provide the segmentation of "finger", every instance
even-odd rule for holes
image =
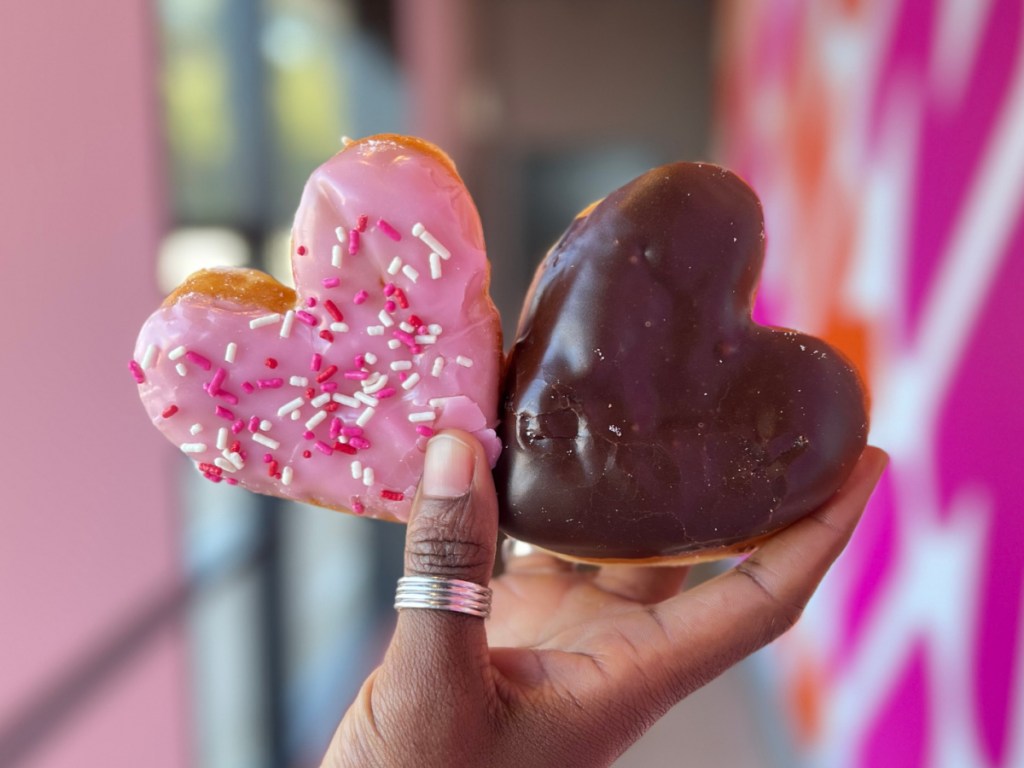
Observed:
[[[502,544],[503,573],[511,575],[563,573],[572,571],[572,564],[554,556],[550,553],[540,548],[508,537]]]
[[[659,603],[670,598],[678,593],[689,571],[688,566],[646,566],[608,565],[602,567],[594,579],[594,584],[603,590],[629,600],[645,604]]]
[[[725,669],[782,634],[794,624],[826,572],[846,545],[889,458],[882,450],[866,448],[853,472],[841,490],[822,508],[772,537],[752,555],[725,574],[652,608],[649,614],[660,627],[664,643],[652,645],[652,654],[659,657],[646,659],[652,668],[661,666],[668,699],[676,701],[717,676]]]
[[[497,503],[489,466],[481,445],[469,434],[454,430],[440,433],[428,443],[422,480],[413,507],[406,535],[405,576],[432,576],[464,580],[487,586],[494,563],[497,533]],[[385,664],[387,670],[401,669],[406,688],[420,683],[430,686],[479,686],[488,662],[484,619],[452,611],[415,608],[400,610],[394,637]]]

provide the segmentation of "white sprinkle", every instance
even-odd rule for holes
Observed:
[[[368,377],[360,382],[360,385],[364,391],[368,388],[376,384],[379,380],[383,374],[376,371],[371,373]]]
[[[180,447],[181,451],[185,453],[201,453],[207,451],[207,445],[204,443],[183,443]]]
[[[283,468],[282,473],[281,481],[283,485],[287,486],[291,484],[293,477],[293,470],[291,466],[287,466]]]
[[[424,412],[413,412],[408,415],[408,420],[413,423],[434,421],[436,418],[436,414],[432,411],[426,411]]]
[[[373,365],[377,363],[378,359],[374,353],[370,352],[366,352],[364,355],[365,362],[369,365]]]
[[[349,331],[349,327],[346,323],[342,322],[334,322],[329,325],[331,331],[340,333],[344,333]]]
[[[437,408],[443,408],[449,398],[443,397],[438,397],[436,398],[432,398],[428,400],[428,404],[432,407]]]
[[[281,446],[279,442],[259,432],[253,434],[252,439],[257,442],[273,450],[277,449]]]
[[[431,252],[429,259],[431,278],[436,280],[442,277],[441,257],[435,252]]]
[[[190,428],[190,432],[193,436],[198,434],[203,431],[203,425],[199,422],[192,424]]]
[[[337,244],[332,247],[332,266],[338,268],[342,268],[342,249],[340,245]]]
[[[420,378],[419,373],[413,372],[402,384],[403,389],[409,390],[415,386],[419,382]]]
[[[244,460],[241,455],[237,452],[226,453],[226,458],[238,469],[242,469],[244,466]]]
[[[259,426],[260,430],[266,432],[271,430],[273,423],[265,419],[260,422]]]
[[[407,333],[415,333],[415,328],[411,324],[406,321],[402,321],[399,326],[401,330],[405,331]]]
[[[368,423],[375,413],[375,407],[369,406],[359,416],[356,421],[357,426],[364,427]]]
[[[417,344],[432,344],[436,343],[437,339],[436,335],[428,334],[423,334],[414,336],[414,342]]]
[[[368,326],[366,330],[368,335],[373,336],[383,336],[385,329],[383,325],[378,325],[376,326]]]
[[[350,465],[350,468],[353,479],[359,479],[362,475],[363,471],[361,463],[359,460],[353,460]]]
[[[369,487],[373,485],[374,479],[374,471],[371,467],[367,467],[363,469],[362,476],[363,485]]]
[[[383,326],[390,327],[394,325],[394,321],[393,320],[385,309],[383,309],[379,312],[378,316]]]
[[[292,411],[290,415],[290,419],[293,421],[298,421],[301,417],[300,412],[297,408],[296,410]]]
[[[445,361],[442,356],[439,356],[434,360],[432,368],[431,373],[433,377],[440,377],[441,374],[444,367]]]
[[[439,254],[441,258],[448,260],[451,256],[450,251],[437,240],[429,231],[424,228],[422,224],[417,223],[413,229],[413,234],[430,247],[435,252]]]
[[[397,349],[401,346],[401,341],[397,339],[392,339],[387,342],[387,346],[392,350]]]
[[[354,394],[355,399],[368,406],[375,409],[379,404],[379,400],[376,398],[361,391],[356,391]]]
[[[346,233],[344,228],[339,226],[335,229],[335,233],[338,241],[344,243],[346,239]]]
[[[279,313],[274,313],[272,314],[258,317],[250,321],[249,325],[252,330],[260,327],[277,323],[281,321],[282,317]]]
[[[306,377],[296,376],[291,376],[289,381],[292,386],[301,387],[305,388],[308,384],[308,380]]]
[[[182,345],[175,348],[168,353],[168,358],[173,361],[177,360],[186,354],[186,347]]]
[[[464,356],[460,355],[456,357],[456,361],[458,365],[469,368],[473,366],[473,360]]]
[[[407,277],[415,284],[418,280],[419,274],[411,265],[405,265],[402,269],[403,274]]]
[[[442,326],[433,322],[432,324],[428,325],[427,328],[428,332],[433,335],[438,336],[442,334],[443,330]]]
[[[371,385],[363,387],[364,392],[371,394],[379,391],[385,387],[388,381],[388,377],[384,375],[380,375]]]
[[[413,236],[418,237],[426,230],[422,223],[416,222],[411,229]]]
[[[151,343],[147,347],[140,363],[143,369],[150,369],[156,361],[159,350],[157,345]]]
[[[293,310],[288,310],[284,317],[284,318],[280,332],[280,338],[288,338],[290,335],[294,321],[295,313]]]
[[[355,408],[360,405],[359,401],[350,396],[339,393],[335,393],[332,397],[334,401],[351,408]]]
[[[228,472],[233,473],[237,471],[237,468],[231,463],[227,460],[221,457],[214,458],[214,464],[221,469]]]
[[[232,364],[236,362],[237,348],[237,344],[234,342],[229,342],[226,347],[224,357],[225,361]]]
[[[311,401],[311,405],[318,408],[322,407],[328,403],[331,399],[331,393],[323,393],[314,398]]]
[[[396,275],[402,267],[402,262],[401,257],[395,256],[390,263],[387,269],[388,274],[392,275]]]
[[[398,360],[400,361],[395,361],[390,364],[390,368],[394,371],[408,370],[412,368],[412,364],[411,361],[403,360]]]
[[[227,447],[228,441],[228,428],[219,428],[216,441],[216,446],[218,450],[223,450]]]
[[[304,398],[300,397],[297,397],[279,408],[277,412],[279,417],[283,417],[294,411],[302,406],[304,402]]]
[[[178,363],[175,367],[178,374],[183,377],[187,375],[188,371],[186,367],[183,363]]]
[[[320,410],[304,424],[307,430],[312,430],[327,418],[328,414],[327,411]]]

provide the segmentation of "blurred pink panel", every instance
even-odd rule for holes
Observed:
[[[4,115],[0,128],[0,268],[4,290],[0,310],[0,403],[0,467],[5,484],[0,509],[0,743],[46,693],[84,667],[180,578],[168,448],[147,424],[126,366],[138,324],[158,302],[154,282],[155,251],[163,224],[154,41],[147,4],[41,2],[0,4],[0,100]],[[33,756],[32,765],[63,766],[123,765],[176,766],[187,764],[183,645],[174,624],[154,631],[129,662],[89,682],[79,708],[57,720],[56,734]]]

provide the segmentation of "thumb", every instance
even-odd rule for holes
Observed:
[[[457,579],[487,586],[494,564],[497,534],[497,502],[491,473],[482,445],[468,433],[452,430],[435,435],[427,445],[423,476],[412,510],[406,536],[405,576],[430,576]],[[390,654],[407,672],[412,668],[415,678],[442,679],[451,683],[453,677],[465,676],[464,684],[473,686],[482,684],[488,659],[484,619],[447,610],[403,609],[400,613]]]

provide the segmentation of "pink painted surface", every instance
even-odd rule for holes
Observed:
[[[874,401],[872,441],[889,450],[894,460],[859,532],[791,640],[775,654],[789,684],[779,694],[788,702],[797,748],[812,765],[1005,768],[1024,765],[1024,493],[1019,481],[1024,412],[1019,391],[1024,374],[1024,257],[1024,6],[1017,0],[942,2],[938,0],[849,0],[827,3],[793,0],[727,4],[720,129],[722,157],[744,174],[760,193],[766,209],[769,271],[761,311],[776,321],[824,333],[859,360],[870,379]]]
[[[165,444],[148,426],[125,366],[138,325],[156,302],[153,261],[162,223],[155,83],[155,51],[146,4],[35,2],[0,6],[0,98],[5,115],[0,128],[0,262],[4,299],[0,306],[0,402],[4,402],[0,456],[4,486],[0,515],[0,733],[5,735],[30,704],[178,580],[177,531]],[[183,644],[177,628],[171,625],[99,687],[24,764],[46,767],[108,765],[182,766],[188,763]]]

